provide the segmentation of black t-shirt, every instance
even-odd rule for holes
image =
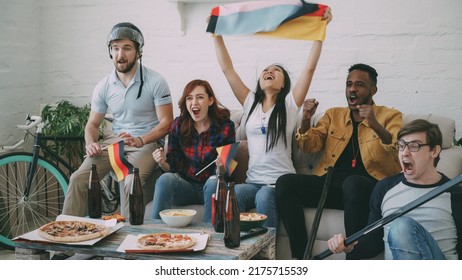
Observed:
[[[364,166],[362,159],[358,141],[358,127],[361,122],[355,122],[351,116],[353,128],[353,132],[349,142],[340,156],[335,165],[336,170],[341,170],[349,173],[366,176],[370,177]]]

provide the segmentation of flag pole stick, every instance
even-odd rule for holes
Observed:
[[[215,163],[217,159],[216,159],[210,163],[201,170],[194,175],[196,176],[201,173],[214,163]]]
[[[102,147],[101,150],[107,150],[109,146],[109,145]],[[85,155],[84,158],[87,158],[88,156],[89,155]]]

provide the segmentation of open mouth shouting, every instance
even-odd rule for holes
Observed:
[[[403,159],[402,162],[401,166],[402,164],[403,173],[409,175],[411,175],[413,173],[414,169],[414,165],[407,159]]]
[[[275,76],[272,74],[268,74],[264,75],[263,79],[266,81],[269,80],[275,80]]]
[[[201,111],[199,107],[194,107],[190,109],[192,110],[191,111],[194,117],[198,117],[200,113],[200,111]]]
[[[359,98],[357,94],[356,93],[352,93],[348,95],[348,102],[350,106],[355,106],[360,104],[358,104],[359,102]]]

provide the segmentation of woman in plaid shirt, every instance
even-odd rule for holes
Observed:
[[[212,193],[204,193],[204,188],[215,192],[216,178],[211,176],[215,174],[215,165],[211,165],[197,176],[195,174],[217,158],[217,147],[235,142],[235,125],[230,119],[230,111],[217,100],[209,82],[202,80],[193,80],[186,85],[182,96],[178,104],[181,112],[179,117],[174,120],[169,130],[168,149],[166,158],[162,147],[153,152],[153,157],[165,173],[157,179],[154,193],[152,218],[160,219],[159,212],[165,209],[170,209],[173,205],[204,204],[204,222],[211,222],[211,199]],[[214,186],[207,187],[208,183]]]

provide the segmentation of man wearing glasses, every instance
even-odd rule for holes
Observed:
[[[333,253],[348,252],[360,258],[371,258],[385,250],[385,259],[410,259],[414,260],[427,259],[436,259],[440,260],[449,259],[456,260],[462,258],[462,191],[460,186],[454,186],[450,191],[439,196],[390,223],[380,230],[370,233],[356,243],[347,247],[344,246],[345,235],[337,234],[328,241],[329,248]],[[442,135],[438,126],[425,120],[418,119],[407,124],[398,133],[398,141],[396,145],[399,150],[399,158],[402,170],[400,174],[389,177],[380,181],[375,187],[371,197],[371,207],[369,217],[369,225],[392,213],[401,207],[450,180],[445,175],[437,171],[436,167],[438,163],[442,146]]]

